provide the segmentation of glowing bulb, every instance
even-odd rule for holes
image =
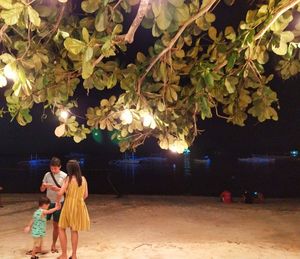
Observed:
[[[133,117],[131,112],[129,112],[131,111],[127,109],[123,111],[120,117],[120,118],[124,124],[131,124],[133,120]]]
[[[176,140],[173,144],[169,146],[169,148],[172,152],[182,154],[184,151],[188,146],[186,142],[184,141],[186,140]]]
[[[173,143],[173,144],[169,146],[169,150],[175,153],[177,153],[177,147],[175,143]]]
[[[153,117],[149,114],[148,114],[144,116],[143,119],[143,124],[145,127],[149,127],[151,124],[153,120]]]
[[[4,68],[4,74],[6,78],[11,79],[14,81],[16,81],[18,78],[18,76],[14,66],[11,64],[7,64]]]
[[[6,86],[7,85],[7,81],[5,77],[1,75],[0,76],[0,88]]]
[[[148,113],[144,115],[143,118],[143,126],[148,127],[152,128],[150,129],[155,129],[156,127],[156,123],[153,117],[153,116]]]
[[[69,112],[65,110],[62,110],[60,113],[60,117],[65,120],[69,117]]]

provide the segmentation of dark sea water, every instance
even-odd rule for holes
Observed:
[[[216,196],[220,194],[223,190],[228,189],[236,196],[240,196],[244,189],[261,192],[267,197],[300,197],[300,159],[274,159],[269,161],[265,159],[259,159],[251,161],[240,161],[235,157],[213,157],[200,160],[196,160],[187,156],[173,156],[164,161],[157,159],[142,162],[138,164],[125,164],[117,165],[109,163],[110,159],[105,159],[103,157],[77,155],[81,162],[82,170],[88,181],[90,193],[123,195],[130,194],[183,195],[193,195]],[[14,193],[28,193],[39,192],[39,186],[44,175],[48,170],[48,160],[42,161],[34,161],[34,159],[29,163],[30,157],[6,156],[0,156],[0,186],[3,186],[5,192]],[[62,157],[64,163],[71,157]],[[65,169],[63,165],[62,170]]]

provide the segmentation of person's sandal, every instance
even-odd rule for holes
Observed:
[[[31,256],[31,259],[39,259],[39,257],[37,256]]]

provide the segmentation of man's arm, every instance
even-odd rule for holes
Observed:
[[[45,183],[42,183],[40,187],[40,191],[43,192],[45,192],[47,188],[46,187]]]
[[[41,192],[45,192],[47,188],[47,178],[46,180],[47,176],[47,172],[44,176],[43,180],[42,181],[42,185],[41,183],[40,190]]]

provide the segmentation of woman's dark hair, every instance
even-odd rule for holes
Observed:
[[[56,166],[60,167],[61,165],[61,160],[60,159],[56,157],[52,157],[51,161],[50,162],[50,166]]]
[[[48,204],[46,205],[50,204],[50,199],[48,197],[44,196],[40,197],[40,198],[38,203],[40,207],[45,204]]]
[[[75,160],[69,160],[67,163],[66,167],[68,175],[71,179],[72,176],[76,176],[75,177],[77,181],[78,186],[81,186],[82,184],[82,176],[80,167],[79,163]]]

